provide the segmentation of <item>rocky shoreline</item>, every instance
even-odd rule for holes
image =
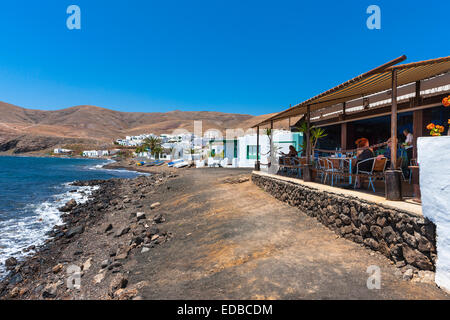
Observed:
[[[139,299],[139,284],[128,284],[128,275],[135,262],[134,256],[143,254],[171,239],[172,235],[169,231],[164,229],[165,216],[160,203],[152,200],[152,195],[159,188],[171,189],[166,183],[177,175],[173,173],[163,172],[131,179],[119,179],[84,181],[74,182],[73,186],[99,186],[93,192],[89,201],[78,205],[73,199],[60,209],[63,225],[54,227],[49,234],[50,238],[39,248],[28,248],[37,252],[20,261],[10,257],[5,263],[9,273],[0,283],[0,299]]]

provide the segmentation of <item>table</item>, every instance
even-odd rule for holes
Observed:
[[[344,161],[348,161],[349,165],[349,183],[351,186],[352,182],[352,174],[351,176],[352,170],[352,161],[356,158],[348,157],[329,157],[325,158],[328,159],[333,162],[333,167],[335,162],[335,161],[332,160],[338,160],[339,162],[339,168],[345,169],[344,168]]]

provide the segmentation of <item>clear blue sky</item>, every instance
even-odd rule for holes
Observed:
[[[0,100],[25,107],[52,110],[83,104],[95,105],[122,111],[137,111],[204,110],[252,114],[256,115],[278,111],[312,96],[396,57],[406,53],[409,62],[450,55],[450,2],[445,0],[363,1],[301,1],[189,0],[152,1],[54,0],[28,1],[2,1],[0,12]],[[70,31],[66,27],[66,8],[72,4],[80,5],[82,29]],[[369,30],[366,26],[366,9],[371,3],[381,7],[381,30]]]

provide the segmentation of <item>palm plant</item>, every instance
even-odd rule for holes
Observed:
[[[161,141],[158,137],[152,137],[144,139],[142,146],[146,149],[149,149],[152,155],[156,157],[156,155],[159,155],[163,150],[162,146]]]
[[[319,127],[311,126],[309,130],[310,134],[311,150],[311,155],[314,155],[314,151],[316,147],[319,140],[320,139],[327,136],[324,129]],[[296,129],[300,132],[302,132],[304,137],[301,145],[302,151],[306,153],[306,145],[307,147],[306,140],[306,134],[308,131],[307,124],[306,122],[302,122]]]

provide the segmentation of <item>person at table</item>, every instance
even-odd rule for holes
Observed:
[[[356,144],[358,149],[357,154],[356,163],[354,167],[353,168],[353,173],[356,173],[358,167],[360,171],[372,171],[373,161],[366,161],[358,166],[359,163],[365,160],[372,158],[374,158],[374,154],[373,150],[369,147],[369,140],[365,138],[361,138],[357,140],[356,139],[355,144]],[[362,186],[361,179],[357,179],[356,187],[361,188]]]
[[[282,152],[280,153],[284,156],[289,157],[297,157],[298,155],[298,153],[293,145],[290,145],[289,148],[289,153],[285,154],[287,153]]]

